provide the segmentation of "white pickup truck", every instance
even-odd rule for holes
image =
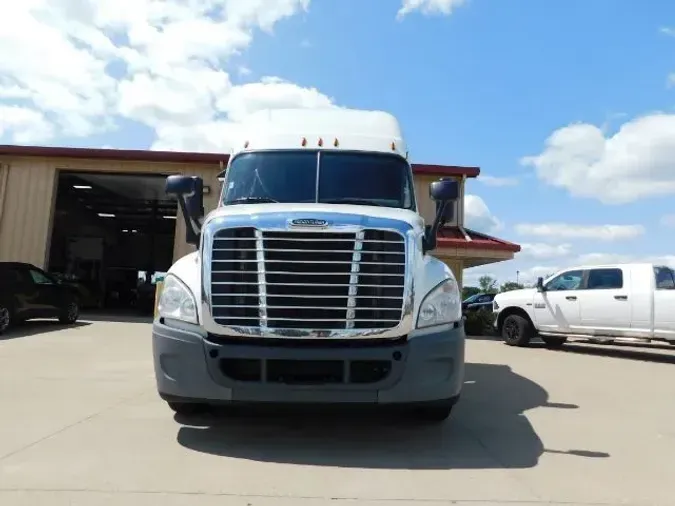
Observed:
[[[675,346],[675,271],[669,267],[640,263],[573,267],[557,273],[548,279],[539,278],[535,288],[517,290],[498,294],[494,299],[495,326],[506,344],[514,346],[527,346],[532,338],[538,335],[550,347],[560,346],[570,337],[580,337],[599,342],[610,342],[618,338],[633,338],[648,340],[664,340]]]

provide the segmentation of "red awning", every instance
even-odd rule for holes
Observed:
[[[521,251],[520,245],[503,240],[465,228],[464,230],[469,239],[466,237],[458,227],[445,227],[439,231],[437,242],[438,247],[453,248],[476,249],[481,249],[503,251],[516,253]]]

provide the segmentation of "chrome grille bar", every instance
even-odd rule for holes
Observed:
[[[293,230],[240,227],[214,231],[211,251],[210,308],[213,321],[221,327],[255,328],[272,332],[313,329],[319,331],[377,331],[396,328],[403,318],[406,274],[406,240],[402,233],[394,230],[360,229],[355,231],[333,230]]]

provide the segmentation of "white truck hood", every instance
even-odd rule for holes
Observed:
[[[495,297],[495,301],[501,306],[506,303],[516,303],[522,301],[531,301],[535,293],[537,292],[535,288],[524,288],[526,289],[521,289],[500,293]]]
[[[417,213],[409,210],[386,207],[356,205],[307,203],[303,204],[291,203],[265,203],[263,204],[239,204],[218,207],[205,218],[204,224],[217,217],[245,215],[249,216],[277,214],[289,216],[295,213],[303,213],[359,215],[372,218],[383,218],[399,220],[407,223],[419,232],[424,230],[424,221]]]

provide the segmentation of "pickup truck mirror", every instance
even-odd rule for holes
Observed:
[[[437,234],[439,229],[454,218],[454,207],[452,204],[459,198],[459,184],[454,178],[444,178],[437,181],[432,182],[429,190],[431,199],[436,202],[436,215],[433,223],[430,227],[426,227],[426,231],[424,239],[424,252],[430,251],[436,248],[437,240]]]
[[[536,285],[536,288],[538,292],[542,292],[546,291],[545,287],[544,286],[544,282],[543,277],[538,277]]]
[[[195,176],[173,175],[168,177],[166,182],[165,191],[168,195],[176,197],[186,223],[186,242],[189,244],[198,245],[200,238],[202,221],[204,216],[203,197],[204,186],[201,178]]]

